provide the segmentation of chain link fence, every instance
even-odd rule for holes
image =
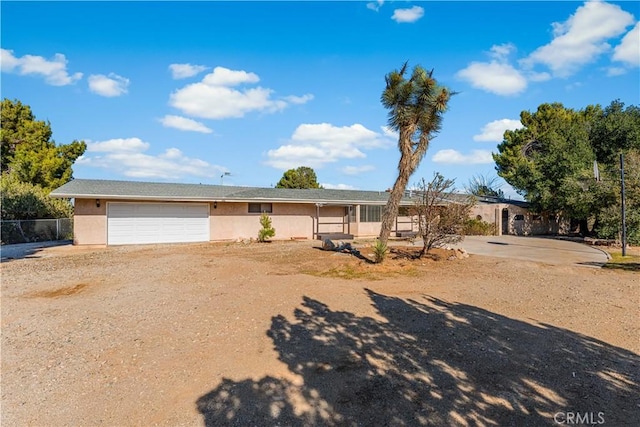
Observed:
[[[9,244],[63,240],[68,240],[73,239],[73,220],[70,218],[59,218],[56,219],[18,220],[4,220],[0,221],[0,233],[2,245]]]

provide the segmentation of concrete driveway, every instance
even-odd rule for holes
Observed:
[[[69,245],[73,244],[71,240],[62,240],[60,241],[51,241],[4,245],[0,246],[0,262],[3,262],[15,259],[38,257],[37,253],[41,251],[42,249],[55,246]]]
[[[581,243],[542,237],[509,236],[468,236],[460,243],[454,246],[464,249],[471,254],[509,258],[555,264],[595,266],[601,266],[607,262],[608,256],[604,251]]]

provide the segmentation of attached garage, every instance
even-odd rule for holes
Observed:
[[[379,211],[388,199],[389,192],[349,190],[268,188],[199,184],[190,184],[126,181],[73,179],[49,194],[53,197],[73,199],[74,211],[74,245],[120,245],[225,241],[257,237],[260,227],[260,216],[263,211],[269,212],[278,240],[321,237],[325,231],[364,237],[375,236],[379,230],[378,219],[366,214],[370,211]],[[408,206],[414,203],[408,198],[404,198],[401,205]]]
[[[107,244],[112,245],[162,243],[197,242],[206,242],[210,240],[209,225],[209,204],[189,203],[132,203],[108,202],[107,207]]]

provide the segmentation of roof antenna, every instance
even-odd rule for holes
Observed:
[[[232,174],[229,172],[225,172],[220,176],[221,182],[220,186],[221,185],[223,185],[223,182],[224,176],[229,176]]]

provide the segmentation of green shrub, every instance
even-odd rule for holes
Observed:
[[[496,227],[495,229],[495,224],[491,223],[478,219],[473,218],[465,221],[464,225],[463,234],[466,235],[482,235],[484,236],[495,235]]]
[[[259,230],[258,235],[258,242],[266,242],[270,238],[275,236],[275,230],[272,226],[272,222],[270,217],[266,213],[262,212],[260,219],[260,224],[262,225],[262,229]]]
[[[607,239],[616,239],[621,242],[621,213],[619,205],[606,207],[602,212],[602,217],[595,230],[598,238]],[[630,208],[626,207],[626,239],[628,244],[633,245],[640,245],[640,209],[635,209],[635,205]]]
[[[380,240],[377,240],[375,245],[373,246],[374,258],[374,262],[377,263],[382,263],[386,257],[388,250],[387,244]]]
[[[21,219],[19,220],[50,218],[63,218],[72,216],[73,209],[68,200],[60,199],[56,199],[49,197],[48,192],[37,185],[21,182],[16,179],[10,174],[4,173],[0,179],[1,211],[1,218],[4,220]]]

